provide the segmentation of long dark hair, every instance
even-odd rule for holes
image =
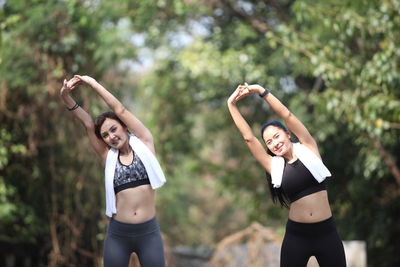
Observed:
[[[283,187],[275,188],[273,187],[271,175],[267,172],[266,171],[266,176],[268,183],[269,188],[273,202],[276,203],[278,202],[283,206],[287,208],[289,207],[289,202],[288,198],[284,192],[282,188]],[[280,122],[276,120],[264,123],[261,127],[261,136],[263,139],[263,134],[267,127],[272,126],[278,127],[279,128],[289,133],[289,132],[285,126]],[[267,153],[272,156],[276,156],[270,151],[267,147]]]

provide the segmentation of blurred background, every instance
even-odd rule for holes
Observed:
[[[233,123],[226,106],[226,100],[239,83],[257,83],[267,87],[301,119],[318,142],[324,162],[334,175],[328,182],[330,200],[340,235],[345,240],[365,241],[368,266],[391,267],[400,266],[400,88],[400,2],[396,0],[300,0],[296,1],[196,0],[0,0],[0,266],[101,266],[103,240],[108,220],[104,214],[104,171],[86,137],[85,131],[61,103],[59,93],[63,79],[80,73],[92,76],[105,86],[145,123],[154,135],[158,157],[169,181],[157,193],[158,218],[168,251],[202,251],[201,257],[209,258],[225,238],[247,229],[271,229],[278,239],[282,237],[288,211],[272,203],[264,172],[251,155]],[[276,117],[257,95],[239,102],[239,107],[257,135],[261,124]],[[103,101],[87,87],[80,86],[74,93],[74,98],[95,117],[107,108]]]

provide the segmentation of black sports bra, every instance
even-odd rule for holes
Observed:
[[[326,185],[324,181],[320,183],[316,180],[310,172],[299,159],[290,164],[285,162],[285,167],[283,173],[281,186],[285,194],[288,198],[291,203],[303,197],[326,189]]]
[[[118,154],[118,159],[115,170],[114,179],[114,190],[115,194],[125,189],[132,188],[142,185],[146,184],[150,184],[150,182],[145,167],[135,152],[134,156],[132,163],[129,165],[125,165],[121,163]]]

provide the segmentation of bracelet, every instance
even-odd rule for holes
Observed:
[[[72,111],[78,108],[79,106],[80,105],[76,102],[74,106],[70,108],[67,107],[68,110],[71,111]]]
[[[258,95],[262,98],[263,98],[271,92],[267,89],[265,89],[265,91],[261,94]]]

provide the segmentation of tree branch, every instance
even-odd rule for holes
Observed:
[[[243,9],[237,6],[230,1],[226,1],[221,1],[223,2],[222,4],[229,7],[229,8],[233,13],[235,16],[250,24],[254,29],[260,33],[265,34],[270,28],[268,24],[257,18],[253,16],[249,16]]]
[[[383,160],[383,161],[390,170],[398,185],[400,186],[400,170],[393,158],[385,149],[379,139],[375,138],[373,140],[374,147],[378,150],[380,155]]]

